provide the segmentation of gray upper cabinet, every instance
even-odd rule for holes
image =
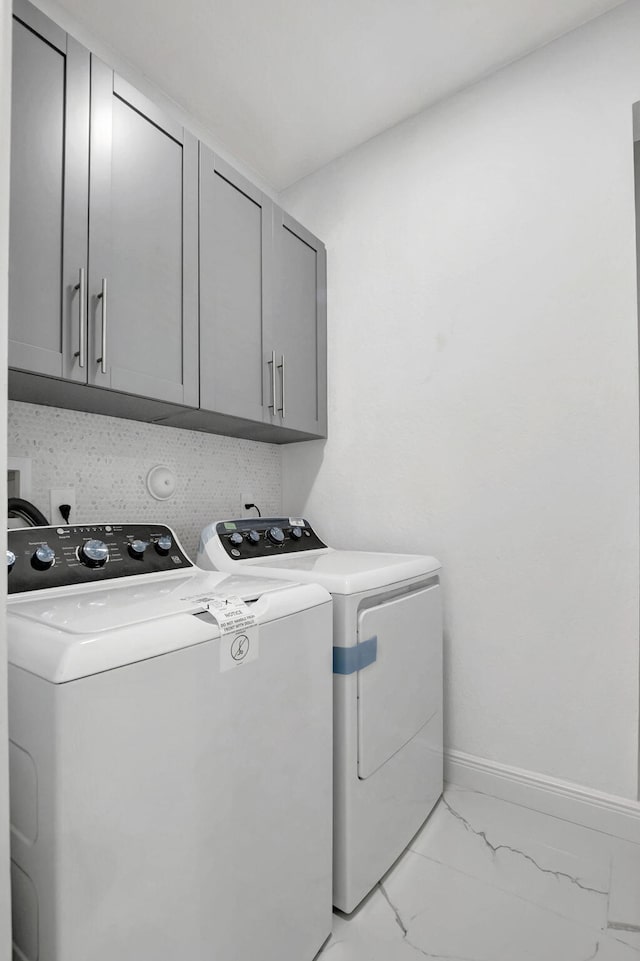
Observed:
[[[200,149],[200,415],[179,414],[173,422],[196,427],[205,422],[211,429],[283,443],[326,435],[326,256],[323,244],[220,158],[201,144]]]
[[[272,202],[201,143],[200,148],[200,407],[204,410],[255,421],[263,420],[263,322],[268,313],[270,303]]]
[[[14,0],[13,49],[9,302],[10,310],[9,381],[10,397],[151,419],[179,408],[198,405],[198,310],[197,269],[198,167],[197,140],[25,0]]]
[[[86,283],[89,134],[89,53],[29,3],[15,0],[13,24],[13,88],[11,164],[9,302],[9,365],[15,368],[71,380],[86,381],[86,367],[80,366],[81,325],[85,323],[85,305],[83,298]]]
[[[175,117],[152,102],[25,0],[14,0],[9,287],[9,396],[15,399],[160,422],[282,444],[326,435],[326,256],[323,244],[193,136]]]
[[[196,139],[93,55],[91,65],[91,116],[88,303],[89,317],[88,363],[90,384],[186,406],[198,405],[198,354],[197,219],[198,163]]]
[[[265,390],[265,404],[272,422],[287,430],[325,437],[327,432],[326,313],[326,250],[321,242],[281,209],[275,207],[273,228],[274,274],[274,307],[265,337],[265,365],[270,372]]]

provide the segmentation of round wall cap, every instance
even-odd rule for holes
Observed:
[[[169,467],[161,465],[157,465],[150,470],[147,476],[146,481],[147,489],[151,496],[158,500],[165,500],[169,499],[174,495],[176,488],[176,477],[173,471]]]

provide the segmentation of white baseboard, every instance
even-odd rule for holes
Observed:
[[[455,750],[447,750],[445,754],[445,782],[489,795],[571,822],[640,844],[640,803],[582,787],[576,784],[484,759]]]

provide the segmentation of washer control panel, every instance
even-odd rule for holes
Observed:
[[[56,526],[8,530],[7,561],[9,594],[15,593],[81,584],[127,576],[188,568],[193,566],[168,526],[143,524],[139,525],[124,525],[112,524]]]
[[[304,518],[280,518],[254,518],[219,522],[216,526],[216,533],[227,554],[235,560],[254,559],[260,557],[272,557],[282,553],[288,554],[327,548]]]

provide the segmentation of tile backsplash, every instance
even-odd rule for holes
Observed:
[[[279,446],[175,428],[68,410],[8,401],[8,456],[31,458],[31,501],[49,518],[49,488],[75,486],[76,516],[69,521],[79,523],[154,521],[165,523],[174,529],[187,552],[194,557],[201,528],[215,518],[238,516],[241,495],[250,494],[265,515],[279,514],[281,510],[281,455]],[[150,469],[158,464],[170,467],[177,477],[176,491],[170,500],[159,502],[146,489],[146,477]]]

